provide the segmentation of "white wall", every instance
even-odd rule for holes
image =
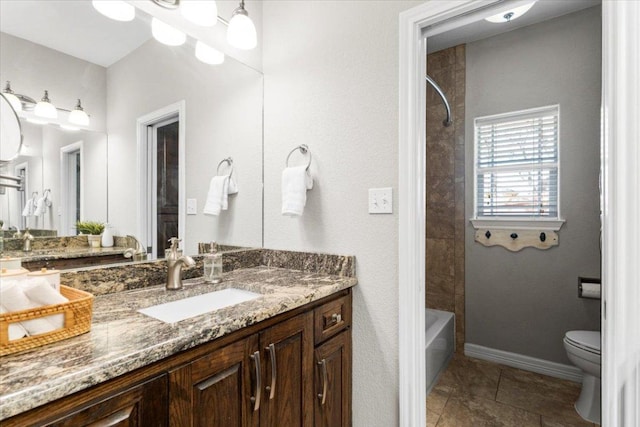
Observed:
[[[270,1],[263,4],[264,67],[265,77],[265,247],[282,249],[349,254],[356,255],[359,284],[354,290],[353,373],[353,420],[355,426],[392,426],[398,423],[398,320],[397,215],[368,215],[367,210],[368,188],[391,186],[397,189],[398,105],[398,13],[422,2],[416,1],[303,1]],[[308,144],[313,155],[312,173],[315,177],[315,188],[309,192],[304,216],[294,219],[281,216],[281,174],[287,153],[302,142]]]

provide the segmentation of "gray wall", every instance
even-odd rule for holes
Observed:
[[[601,55],[600,7],[578,12],[467,45],[466,141],[467,219],[473,214],[473,121],[475,117],[555,104],[560,104],[561,214],[566,221],[559,233],[559,246],[546,251],[530,248],[514,253],[497,246],[488,248],[474,242],[474,230],[469,222],[466,229],[466,342],[557,362],[569,364],[562,343],[564,332],[575,329],[599,330],[599,301],[579,299],[577,295],[577,276],[600,277],[599,230],[599,197],[598,188],[599,158]]]

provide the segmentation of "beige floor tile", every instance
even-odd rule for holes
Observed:
[[[598,425],[582,420],[577,423],[564,421],[560,421],[543,416],[541,422],[542,427],[578,427],[587,426],[591,427]]]
[[[438,416],[442,413],[448,399],[452,392],[452,388],[437,384],[431,391],[427,398],[426,407],[427,405],[427,419],[429,419],[429,414],[434,414]]]
[[[505,367],[502,371],[498,392],[496,396],[496,401],[542,415],[548,422],[565,423],[559,425],[591,426],[592,424],[584,421],[575,411],[574,404],[580,392],[580,384],[575,383],[525,371]]]
[[[459,394],[463,394],[482,397],[487,399],[494,400],[497,392],[500,375],[500,366],[491,363],[456,355],[451,361],[448,367],[439,380],[438,385],[449,387]]]
[[[439,420],[440,416],[439,414],[431,413],[428,412],[427,415],[427,420],[426,427],[436,427]]]
[[[540,427],[540,416],[521,409],[476,396],[460,395],[455,393],[450,397],[438,422],[437,427],[497,427],[501,426],[508,427]]]

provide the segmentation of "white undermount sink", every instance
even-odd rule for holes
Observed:
[[[231,288],[186,298],[167,303],[161,304],[138,310],[138,312],[157,319],[167,323],[173,323],[194,317],[220,309],[258,298],[261,294],[239,289]]]

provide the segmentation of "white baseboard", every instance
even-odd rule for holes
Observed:
[[[464,343],[464,354],[467,356],[493,362],[520,369],[571,381],[578,382],[582,382],[582,371],[577,367],[558,363],[519,354],[468,343]]]

